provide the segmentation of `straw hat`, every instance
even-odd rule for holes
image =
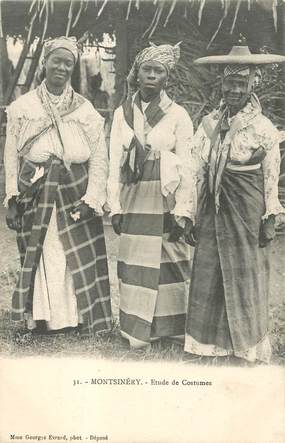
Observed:
[[[250,52],[248,46],[233,46],[230,52],[226,55],[210,56],[199,58],[193,62],[196,64],[221,64],[252,65],[260,65],[274,63],[285,63],[285,56],[274,54],[255,54]]]

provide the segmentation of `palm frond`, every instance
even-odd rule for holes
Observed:
[[[149,38],[151,38],[155,31],[158,25],[164,8],[164,4],[162,3],[161,3],[158,8],[159,8],[159,9],[155,22],[151,31],[149,35]]]
[[[105,8],[106,4],[107,6],[108,0],[104,0],[104,1],[99,11],[98,10],[97,18],[99,18]]]
[[[41,42],[43,42],[46,35],[47,30],[49,21],[49,6],[47,3],[46,8],[46,13],[45,20],[42,33],[41,38],[40,37]]]
[[[237,3],[236,7],[233,21],[232,26],[230,32],[230,34],[232,34],[234,30],[238,14],[240,9],[241,1],[242,0],[238,0]]]
[[[41,5],[39,16],[39,20],[41,20],[44,12],[46,9],[47,7],[48,9],[48,2],[45,0],[42,1],[42,7]],[[40,4],[39,2],[39,6],[40,8]]]
[[[177,1],[178,0],[173,0],[168,14],[164,23],[164,27],[166,27],[173,12],[175,8]]]
[[[208,8],[213,0],[191,0],[183,2],[179,0],[128,0],[128,2],[122,2],[119,8],[124,8],[125,19],[131,21],[133,9],[138,10],[144,19],[144,11],[147,11],[147,16],[150,15],[149,24],[146,22],[146,30],[143,37],[153,35],[162,19],[165,27],[169,26],[170,21],[174,14],[180,14],[182,19],[191,19],[190,12],[191,8],[195,8],[198,24],[201,25],[203,19],[208,13]],[[94,15],[94,20],[98,20],[101,16],[107,5],[112,9],[117,6],[118,1],[111,0],[71,0],[69,2],[69,12],[64,14],[65,18],[65,22],[64,26],[68,33],[78,25],[79,19],[83,16],[88,18],[89,22],[88,14]],[[220,17],[218,17],[217,24],[210,39],[208,46],[209,47],[217,37],[221,30],[224,23],[228,20],[230,8],[234,10],[234,17],[230,29],[230,34],[234,31],[240,11],[250,10],[254,7],[260,7],[264,6],[265,0],[216,0],[216,4],[220,11]],[[40,21],[48,15],[48,25],[47,32],[58,18],[55,14],[57,13],[58,5],[62,2],[59,0],[31,0],[28,15],[29,25],[24,27],[28,30],[31,24],[35,24],[34,15],[40,11]],[[275,29],[277,29],[278,0],[267,0],[266,10],[271,11]],[[72,11],[72,20],[70,17],[70,11]],[[152,9],[153,13],[149,13]],[[243,9],[240,7],[244,5]]]
[[[277,31],[277,8],[278,4],[277,0],[273,0],[272,7],[273,20],[274,22],[275,31]]]
[[[81,16],[84,6],[84,0],[81,0],[80,2],[80,6],[74,21],[73,20],[72,28],[74,28],[77,24]]]
[[[39,9],[40,4],[38,2],[36,10],[34,8],[33,14],[30,20],[29,24],[29,28],[28,34],[26,39],[26,43],[29,44],[33,33],[34,25],[35,21],[38,16],[39,12],[40,12]]]
[[[159,7],[157,7],[154,15],[152,21],[149,26],[145,31],[142,36],[142,39],[144,39],[146,35],[150,32],[155,22],[159,11]]]
[[[0,2],[0,38],[1,40],[4,36],[3,33],[2,18],[2,9],[1,0]]]
[[[217,28],[215,32],[211,38],[207,46],[207,50],[211,45],[213,41],[214,41],[220,30],[223,23],[227,16],[228,12],[228,4],[227,2],[225,3],[224,12],[222,18],[221,18]]]
[[[129,18],[130,12],[131,10],[132,0],[129,0],[127,11],[126,18],[127,21]]]
[[[32,12],[34,8],[34,7],[38,5],[37,0],[33,0],[29,9],[28,15],[29,13],[29,16]]]
[[[71,0],[69,8],[68,16],[68,20],[66,30],[65,36],[68,37],[70,32],[72,22],[73,14],[73,1]]]
[[[198,14],[198,21],[199,25],[201,24],[202,16],[204,8],[206,1],[207,0],[201,0]]]

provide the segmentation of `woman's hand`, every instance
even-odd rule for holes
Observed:
[[[276,234],[275,229],[275,215],[270,215],[267,219],[262,221],[261,223],[259,239],[259,246],[262,248],[267,246],[274,238]]]
[[[112,216],[111,221],[114,232],[118,235],[122,234],[121,233],[122,215],[120,214],[116,214]]]
[[[82,202],[75,206],[74,206],[70,213],[70,215],[75,222],[78,221],[86,220],[94,216],[95,214],[94,210],[87,204],[84,202]]]
[[[21,229],[21,215],[20,217],[18,210],[18,206],[15,197],[13,197],[9,200],[8,205],[8,209],[6,217],[6,223],[9,229],[13,230],[18,231]]]
[[[186,243],[194,247],[196,246],[195,229],[195,227],[191,219],[187,219],[185,224],[184,233],[184,238]]]
[[[180,239],[183,234],[183,228],[176,222],[175,217],[174,215],[171,215],[171,228],[170,233],[168,239],[169,242],[176,242]]]

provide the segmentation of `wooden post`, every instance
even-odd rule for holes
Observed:
[[[7,104],[5,99],[6,91],[7,86],[9,79],[11,64],[8,57],[6,38],[3,33],[2,20],[1,0],[0,1],[0,136],[3,130],[2,123],[4,116],[4,108]]]
[[[279,14],[278,15],[278,36],[280,44],[280,48],[284,56],[285,54],[285,4],[284,2],[279,6],[278,10]]]
[[[278,27],[277,31],[278,35],[278,47],[280,48],[280,52],[284,55],[285,55],[285,4],[284,2],[277,8],[278,14]],[[283,81],[285,81],[285,63],[283,63],[282,68],[282,73]],[[284,116],[285,114],[285,98],[283,101],[283,107],[282,112]]]
[[[285,3],[283,3],[277,8],[278,14],[278,44],[279,50],[281,54],[285,55]],[[281,162],[280,166],[279,187],[279,198],[283,206],[285,206],[285,141],[280,143]],[[282,111],[281,111],[283,118],[285,115],[285,99],[282,99]],[[282,67],[282,78],[285,82],[285,62]],[[285,130],[285,126],[281,129]]]
[[[4,142],[4,135],[2,131],[2,127],[1,123],[4,113],[4,73],[5,55],[6,43],[4,38],[2,25],[1,0],[0,1],[0,197],[2,201],[4,194],[4,169],[3,164]]]
[[[4,106],[4,72],[5,54],[5,50],[4,52],[5,46],[5,42],[3,33],[2,20],[2,9],[1,0],[0,1],[0,106]],[[1,111],[2,113],[2,107],[1,109],[0,113]]]
[[[124,5],[119,1],[116,10],[116,26],[115,30],[116,38],[116,51],[115,70],[116,68],[115,86],[114,107],[117,107],[120,103],[125,93],[125,80],[127,75],[128,67],[128,50],[127,27],[127,23],[128,23],[125,19],[125,10]]]

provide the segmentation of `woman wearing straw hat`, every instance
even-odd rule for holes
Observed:
[[[19,98],[9,106],[5,155],[7,222],[9,228],[17,231],[17,241],[21,259],[21,268],[17,285],[12,298],[12,320],[26,320],[28,329],[40,331],[53,331],[82,326],[81,331],[88,334],[111,328],[112,322],[107,261],[103,227],[101,217],[106,197],[108,158],[104,135],[104,120],[87,100],[74,92],[70,85],[70,78],[78,58],[76,42],[72,38],[59,37],[44,44],[44,62],[45,78],[39,87]]]
[[[182,238],[185,221],[192,219],[193,207],[191,200],[192,174],[189,154],[192,137],[192,122],[186,111],[167,96],[165,88],[169,72],[174,66],[179,56],[179,46],[163,45],[157,46],[151,45],[138,54],[128,78],[129,88],[129,97],[115,112],[110,141],[110,172],[108,186],[109,202],[114,230],[120,237],[118,260],[118,270],[120,297],[120,326],[122,335],[129,341],[131,347],[149,347],[151,341],[162,337],[179,336],[184,340],[187,287],[190,275],[190,248]]]
[[[269,278],[268,247],[275,234],[274,227],[275,215],[285,212],[278,199],[278,181],[280,165],[279,136],[277,129],[273,125],[262,113],[260,104],[253,91],[255,83],[261,78],[257,65],[285,62],[285,57],[274,55],[252,54],[246,46],[234,47],[228,55],[207,57],[196,60],[198,64],[216,63],[225,64],[222,86],[223,99],[219,108],[204,118],[194,137],[192,152],[197,164],[197,182],[198,204],[195,231],[186,225],[186,239],[192,240],[194,234],[196,242],[186,327],[185,352],[206,356],[223,356],[232,355],[251,361],[259,360],[265,362],[269,362],[271,351],[268,335],[268,300]]]

